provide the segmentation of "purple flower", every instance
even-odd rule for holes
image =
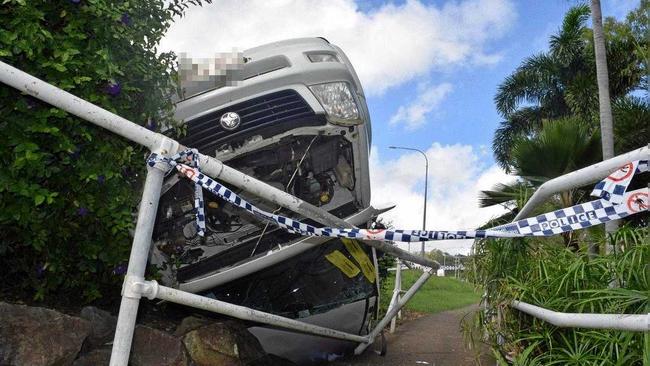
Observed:
[[[85,207],[80,207],[77,211],[77,213],[78,215],[83,217],[87,215],[89,212],[89,210]]]
[[[46,270],[44,265],[40,263],[35,266],[35,270],[37,278],[42,278]]]
[[[175,245],[175,250],[177,254],[182,254],[184,250],[183,246],[179,245],[177,245],[176,247]]]
[[[106,93],[112,96],[116,96],[120,94],[121,90],[121,85],[117,82],[109,82],[106,87],[105,89]]]
[[[97,178],[98,183],[101,185],[103,185],[105,182],[105,176],[103,175],[99,175]]]
[[[130,26],[132,23],[132,21],[130,17],[127,13],[123,13],[120,20],[121,23],[126,26]]]
[[[78,4],[82,1],[80,0],[71,0],[69,1],[73,4]]]
[[[157,124],[155,120],[153,119],[149,119],[145,125],[145,129],[146,128],[152,131],[155,131],[157,127]]]
[[[26,102],[28,109],[33,109],[37,107],[38,105],[37,101],[34,98],[30,97],[26,97]]]
[[[122,263],[115,267],[112,272],[113,275],[122,275],[126,273],[127,269],[127,268],[126,264]]]

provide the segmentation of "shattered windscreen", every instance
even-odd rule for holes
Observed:
[[[344,304],[369,298],[376,295],[376,286],[361,271],[350,273],[341,262],[328,260],[330,254],[336,252],[341,253],[352,263],[358,263],[340,239],[333,239],[300,255],[287,260],[280,264],[252,274],[211,290],[206,295],[217,299],[292,318],[300,318],[324,312]],[[366,245],[361,245],[367,258],[371,258]]]

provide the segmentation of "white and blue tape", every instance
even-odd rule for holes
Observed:
[[[637,161],[629,163],[596,185],[592,194],[600,199],[547,213],[485,230],[433,231],[411,230],[391,230],[351,229],[324,227],[317,227],[283,216],[264,211],[254,206],[226,187],[200,172],[197,149],[190,149],[168,158],[153,153],[149,158],[148,165],[167,171],[175,169],[184,176],[195,182],[195,204],[198,232],[202,237],[205,233],[205,219],[202,188],[247,211],[263,220],[269,221],[290,232],[308,236],[342,237],[347,238],[407,242],[459,239],[537,236],[550,236],[603,224],[608,221],[620,219],[639,212],[648,210],[648,188],[625,192],[634,174],[648,171],[648,161]]]

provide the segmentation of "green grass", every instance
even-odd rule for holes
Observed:
[[[433,313],[461,308],[469,305],[479,303],[481,295],[474,288],[471,284],[452,277],[438,277],[432,276],[406,305],[407,309],[418,312]],[[395,273],[391,272],[389,277],[385,279],[386,283],[382,285],[381,301],[382,309],[385,311],[392,296],[392,292],[394,288],[394,279]],[[422,272],[415,270],[407,270],[402,272],[402,290],[408,290],[421,274]]]

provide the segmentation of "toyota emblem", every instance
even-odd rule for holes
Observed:
[[[227,130],[233,130],[239,127],[241,120],[240,116],[237,113],[233,112],[227,112],[222,115],[220,119],[220,123],[223,128]]]

